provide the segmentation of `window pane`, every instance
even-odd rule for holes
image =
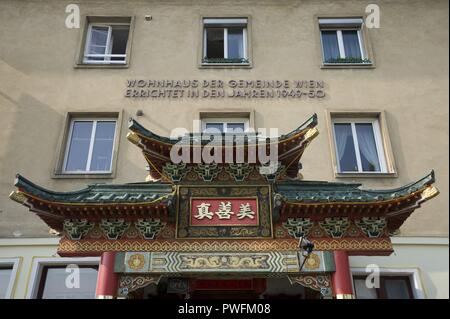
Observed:
[[[115,121],[99,121],[96,126],[95,139],[92,154],[91,164],[90,167],[90,171],[110,171],[112,154],[116,123]]]
[[[345,54],[346,58],[356,58],[361,59],[361,53],[360,48],[357,31],[355,30],[343,30],[342,33],[344,45]]]
[[[224,58],[224,29],[222,28],[206,28],[206,57],[209,58]]]
[[[229,132],[240,133],[245,131],[245,127],[244,123],[227,123],[227,132]]]
[[[337,154],[341,172],[349,172],[358,171],[358,169],[355,151],[352,133],[351,125],[346,123],[335,123],[334,125]]]
[[[224,131],[224,127],[223,123],[206,123],[205,128],[205,132],[212,133],[223,133]]]
[[[68,276],[73,273],[73,270],[66,272],[66,268],[47,268],[46,277],[40,279],[44,281],[44,286],[41,298],[44,299],[94,299],[97,279],[97,270],[94,266],[91,268],[79,268],[80,281],[79,282],[79,287],[70,288],[66,286],[66,280]]]
[[[104,27],[94,26],[91,29],[91,34],[90,41],[88,49],[88,54],[105,54],[106,52],[106,47],[108,35],[108,27]],[[102,57],[88,57],[89,60],[104,60],[104,58]]]
[[[243,29],[241,28],[229,28],[228,31],[228,58],[233,59],[237,59],[244,58],[243,34]]]
[[[112,28],[111,45],[111,54],[126,54],[126,49],[129,32],[129,26],[113,26]],[[111,57],[111,60],[115,60],[124,61],[126,57]]]
[[[362,167],[363,171],[373,172],[376,171],[380,171],[379,159],[377,151],[372,123],[356,123],[355,126],[356,130],[360,154]]]
[[[6,297],[7,289],[8,289],[11,278],[12,273],[12,269],[10,268],[3,268],[1,269],[0,270],[0,299],[5,299]]]
[[[409,278],[401,279],[388,279],[386,278],[384,282],[385,284],[385,288],[387,299],[409,299],[411,298],[409,294],[409,288],[406,280],[409,280]]]
[[[369,288],[366,286],[365,279],[355,279],[354,282],[354,287],[357,299],[377,299],[377,293],[375,288]]]
[[[93,121],[74,121],[73,123],[72,134],[68,152],[66,166],[65,171],[86,171],[86,166],[88,157]]]
[[[340,58],[337,36],[337,35],[336,31],[323,31],[321,32],[322,36],[322,42],[323,48],[324,62],[326,62],[330,60],[331,59],[336,59]]]

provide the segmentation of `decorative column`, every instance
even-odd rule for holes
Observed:
[[[118,285],[118,275],[114,271],[115,258],[116,252],[103,252],[101,258],[98,274],[97,284],[96,289],[96,299],[112,299],[117,297]]]
[[[352,280],[349,263],[348,253],[344,250],[335,250],[334,253],[335,264],[336,270],[332,276],[333,294],[336,299],[354,299],[353,291],[352,286]]]

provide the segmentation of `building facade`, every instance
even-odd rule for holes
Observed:
[[[274,1],[121,1],[0,1],[0,122],[2,126],[0,148],[0,298],[81,298],[106,297],[153,298],[198,298],[240,293],[243,298],[309,298],[332,297],[380,298],[448,298],[448,1]],[[195,150],[206,150],[212,137],[232,133],[241,138],[218,150],[224,160],[228,148],[231,160],[216,165],[194,159]],[[250,145],[265,142],[263,151],[275,151],[275,168],[266,164],[258,150],[249,153]],[[188,164],[176,163],[175,145],[184,145],[189,152]],[[366,287],[367,274],[378,274],[379,288]],[[80,287],[71,287],[65,280],[74,273],[80,273]],[[298,244],[301,239],[314,243],[314,251]],[[243,162],[237,159],[240,149],[244,149]]]

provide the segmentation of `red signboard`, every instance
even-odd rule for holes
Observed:
[[[242,198],[191,198],[191,209],[190,222],[191,226],[254,226],[259,224],[258,215],[258,201],[256,197]]]

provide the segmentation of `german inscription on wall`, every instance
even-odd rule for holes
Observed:
[[[148,98],[153,99],[180,99],[184,98],[193,99],[219,99],[227,98],[250,99],[269,99],[286,98],[319,99],[325,97],[325,86],[324,81],[320,80],[230,80],[226,81],[220,80],[158,80],[132,79],[127,81],[124,97],[129,98],[144,99]]]

